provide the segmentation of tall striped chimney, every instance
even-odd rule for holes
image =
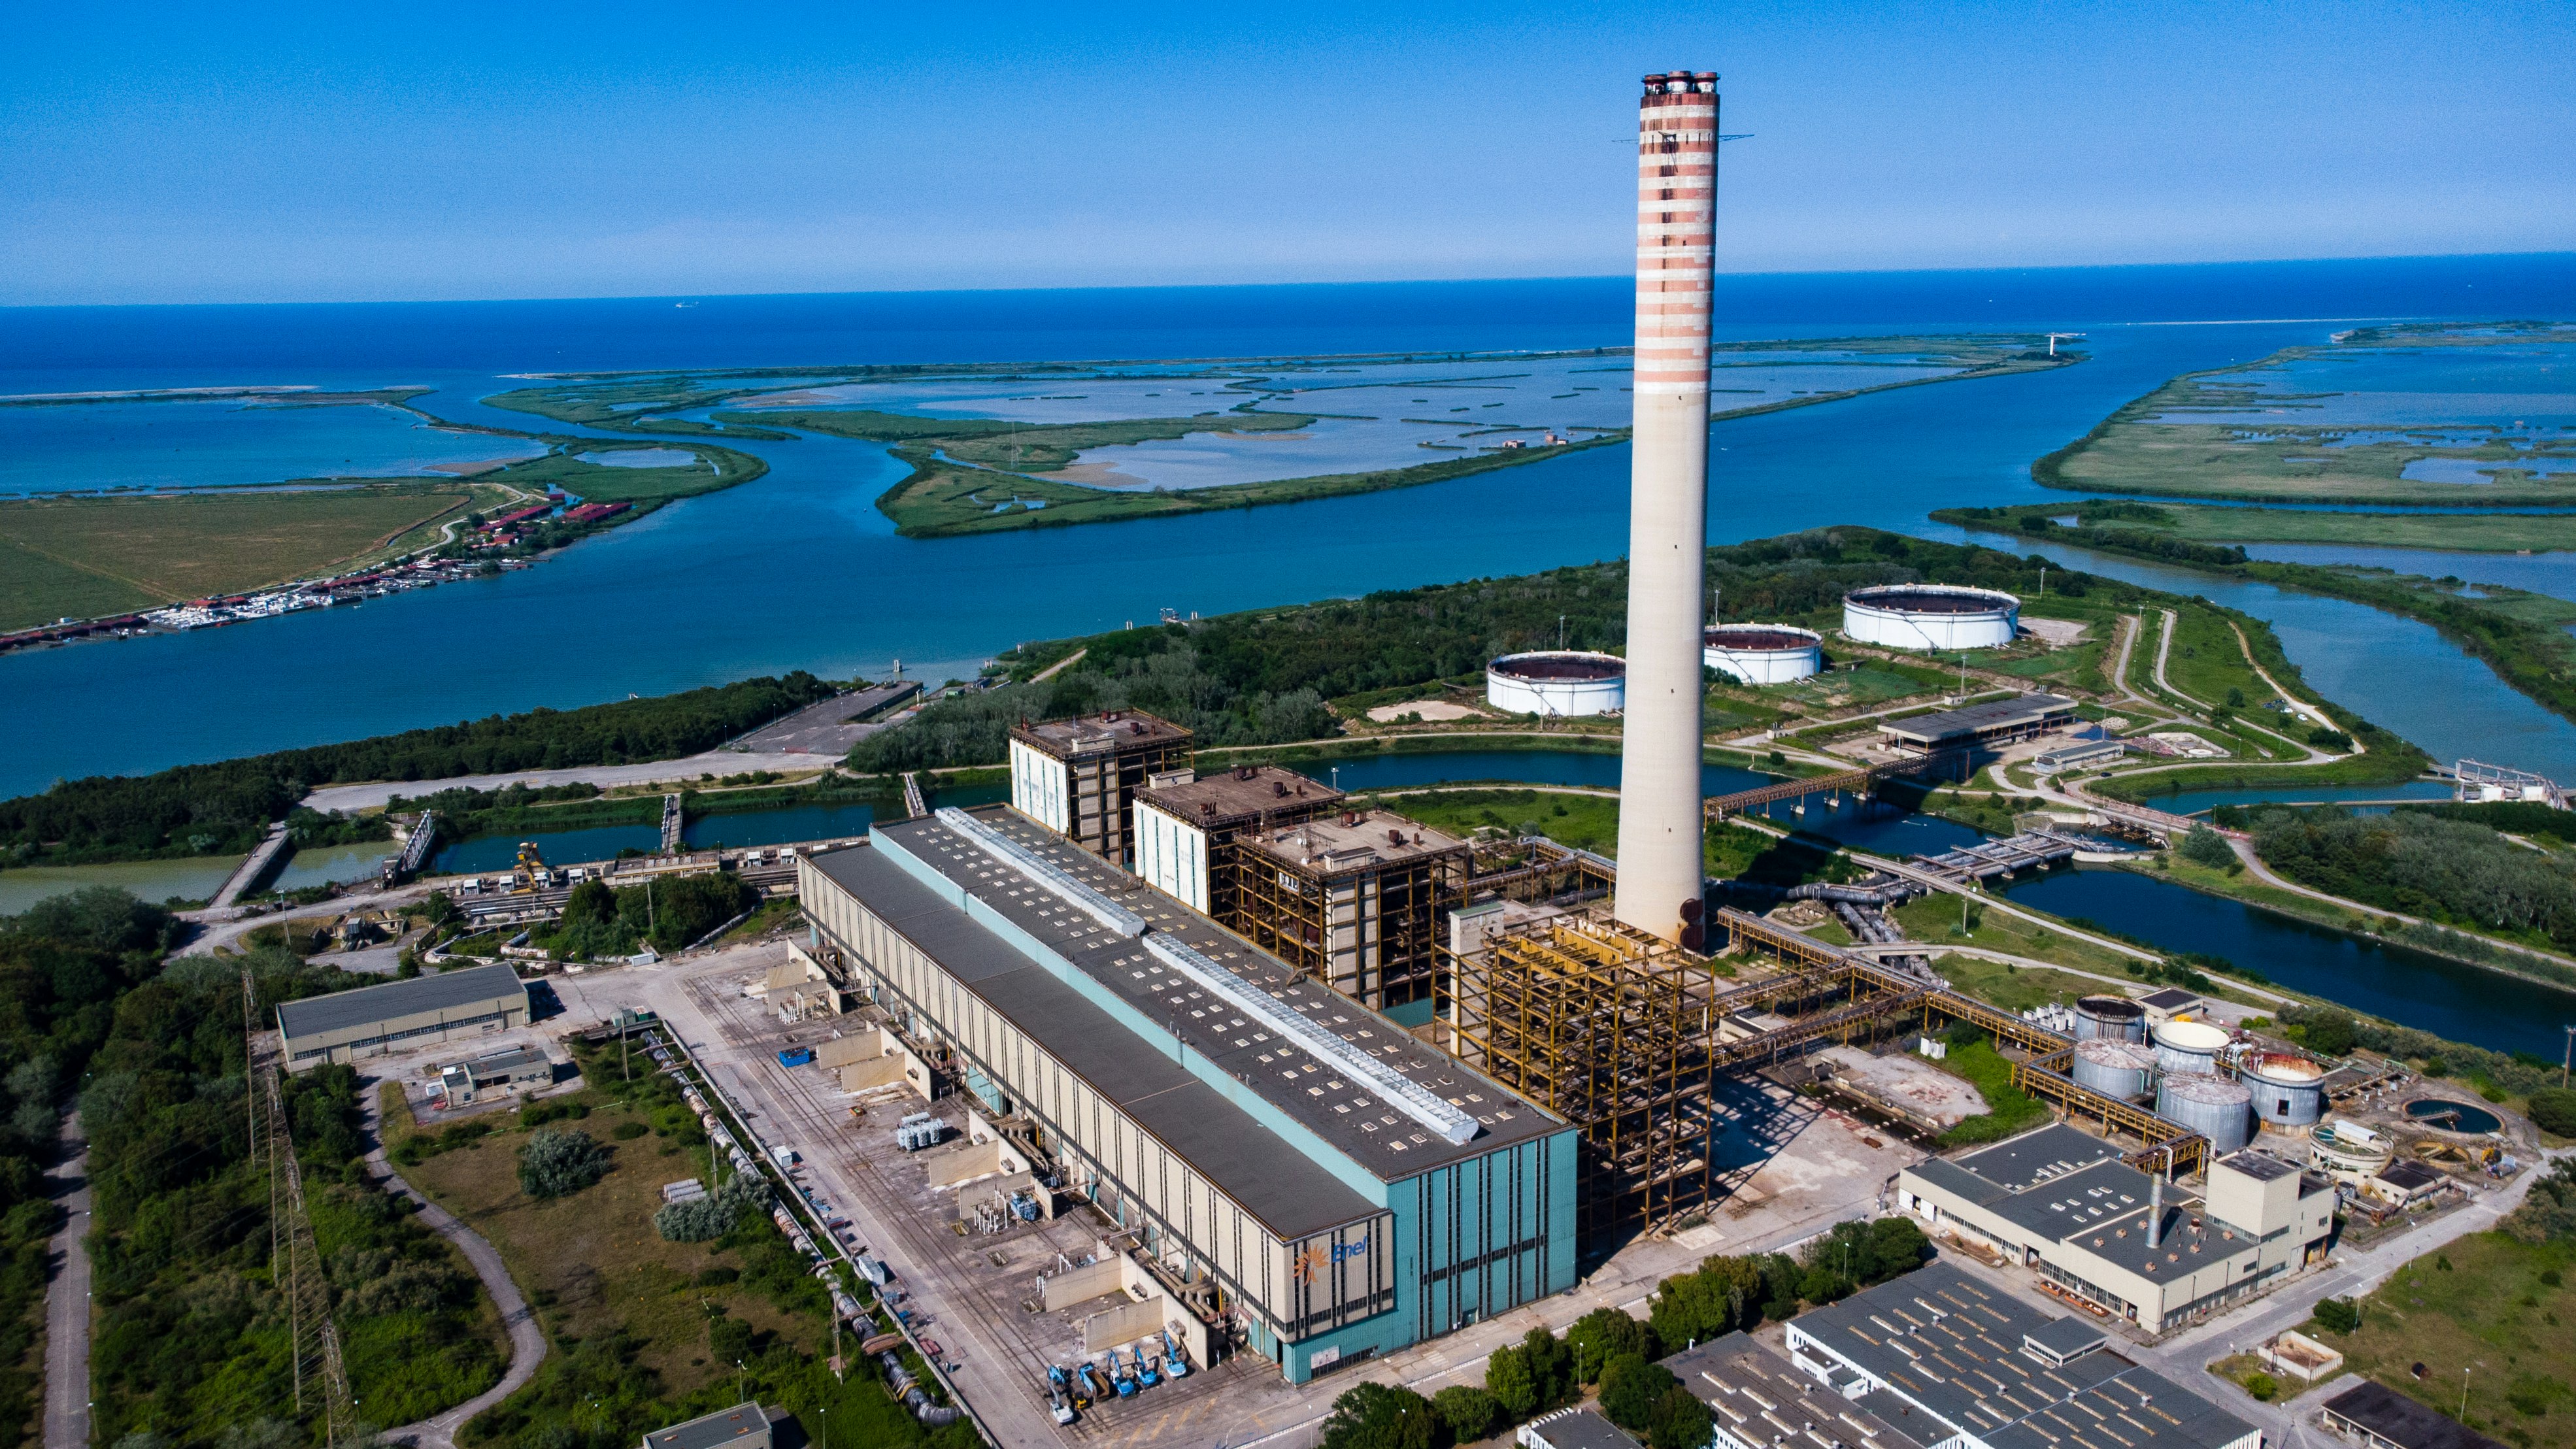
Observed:
[[[1639,120],[1636,303],[1626,688],[1615,916],[1634,928],[1696,947],[1704,877],[1701,748],[1703,722],[1702,641],[1711,305],[1718,107],[1715,72],[1673,72],[1645,77]]]

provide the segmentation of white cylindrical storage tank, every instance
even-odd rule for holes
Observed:
[[[1703,631],[1703,665],[1727,674],[1743,683],[1755,685],[1786,683],[1811,677],[1821,670],[1821,636],[1813,631],[1781,625],[1743,623],[1714,625]]]
[[[1504,656],[1491,662],[1487,674],[1487,698],[1490,705],[1509,712],[1564,717],[1596,715],[1622,710],[1624,702],[1625,663],[1615,655],[1582,651],[1542,651]]]
[[[2124,997],[2093,995],[2081,998],[2074,1006],[2075,1037],[2079,1040],[2102,1038],[2138,1042],[2146,1038],[2145,1008]]]
[[[2254,1113],[2264,1122],[2287,1127],[2306,1126],[2316,1123],[2322,1115],[2324,1069],[2303,1057],[2284,1053],[2251,1053],[2239,1063],[2238,1078],[2252,1092]]]
[[[2230,1039],[2224,1030],[2204,1023],[2185,1020],[2172,1020],[2156,1026],[2151,1033],[2161,1071],[2169,1073],[2204,1074],[2216,1072],[2218,1053]]]
[[[2245,1085],[2208,1073],[2168,1073],[2158,1087],[2155,1110],[2157,1115],[2209,1138],[2213,1157],[2230,1153],[2248,1144],[2253,1130],[2251,1096]]]
[[[1852,640],[1904,649],[1943,651],[2000,647],[2011,642],[2017,634],[2019,598],[2001,591],[1935,584],[1901,584],[1862,588],[1845,596],[1843,633]]]
[[[2389,1136],[2347,1121],[2340,1120],[2315,1127],[2310,1136],[2310,1164],[2339,1181],[2356,1186],[2385,1169],[2394,1157],[2394,1142]]]
[[[2154,1052],[2140,1043],[2114,1037],[2096,1037],[2077,1042],[2069,1076],[2079,1085],[2126,1100],[2142,1097],[2149,1089],[2157,1064]]]

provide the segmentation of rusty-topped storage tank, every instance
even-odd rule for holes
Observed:
[[[2322,1116],[2324,1068],[2306,1058],[2285,1052],[2250,1053],[2238,1064],[2238,1080],[2251,1091],[2253,1112],[2264,1122],[2286,1127],[2308,1126],[2317,1122]]]
[[[2137,1042],[2146,1038],[2145,1008],[2128,998],[2108,995],[2089,995],[2078,1000],[2074,1008],[2075,1027],[2074,1034],[2077,1039],[2108,1038]]]

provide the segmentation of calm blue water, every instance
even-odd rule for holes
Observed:
[[[2501,585],[2576,600],[2576,553],[2499,554],[2333,545],[2248,545],[2247,553],[2257,559],[2315,565],[2342,563],[2386,568],[2399,573],[2436,578],[2455,577],[2470,583]]]
[[[876,446],[813,438],[753,446],[775,469],[757,484],[677,504],[532,570],[248,626],[0,657],[0,791],[38,790],[57,777],[137,771],[545,705],[564,707],[802,667],[833,676],[883,672],[897,656],[918,674],[960,674],[1013,642],[1113,627],[1166,606],[1209,613],[1616,557],[1626,550],[1625,450],[1604,449],[1444,485],[1213,516],[934,542],[897,539],[871,502],[899,473]],[[461,420],[530,425],[477,402],[532,370],[1002,359],[1141,358],[1624,344],[1630,327],[1630,283],[1608,278],[1542,282],[710,299],[684,310],[663,301],[0,310],[0,393],[240,383],[435,384],[426,409]],[[2576,313],[2576,255],[2380,262],[1727,279],[1720,304],[1730,338],[1958,328],[2083,328],[2096,361],[2044,374],[1941,385],[1723,423],[1714,437],[1710,538],[1730,542],[1839,520],[1926,532],[1927,508],[2037,498],[2026,465],[2178,372],[2255,358],[2372,315]],[[2402,730],[2394,695],[2420,694],[2399,658],[2354,671],[2343,699]],[[2544,749],[2495,740],[2480,758],[2576,765],[2576,730]],[[1101,567],[1104,547],[1154,560],[1151,569]],[[2472,664],[2471,695],[2502,689]]]
[[[139,487],[198,488],[249,485],[305,478],[434,474],[440,465],[467,466],[535,457],[545,452],[543,444],[432,427],[411,413],[385,406],[261,406],[230,400],[0,407],[0,496]]]
[[[2002,886],[2012,901],[2061,916],[2082,916],[2164,950],[2208,953],[2259,971],[2282,986],[2442,1036],[2502,1051],[2523,1050],[2543,1054],[2564,1043],[2559,1023],[2576,1015],[2576,994],[2405,948],[2364,940],[2121,869],[2058,869]]]

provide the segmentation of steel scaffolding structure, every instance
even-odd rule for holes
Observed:
[[[1457,963],[1451,1021],[1455,1049],[1470,1065],[1571,1121],[1584,1135],[1585,1167],[1577,1205],[1578,1231],[1585,1237],[1667,1221],[1708,1202],[1714,1189],[1713,1016],[1717,980],[1703,962],[1641,931],[1605,920],[1567,916],[1526,923],[1496,935],[1481,951]]]
[[[338,1449],[358,1442],[355,1408],[284,1104],[283,1061],[272,1037],[260,1029],[256,1006],[256,982],[247,965],[242,974],[251,1163],[265,1162],[270,1180],[271,1278],[283,1301],[289,1326],[294,1400],[298,1415],[320,1407],[325,1449]]]

